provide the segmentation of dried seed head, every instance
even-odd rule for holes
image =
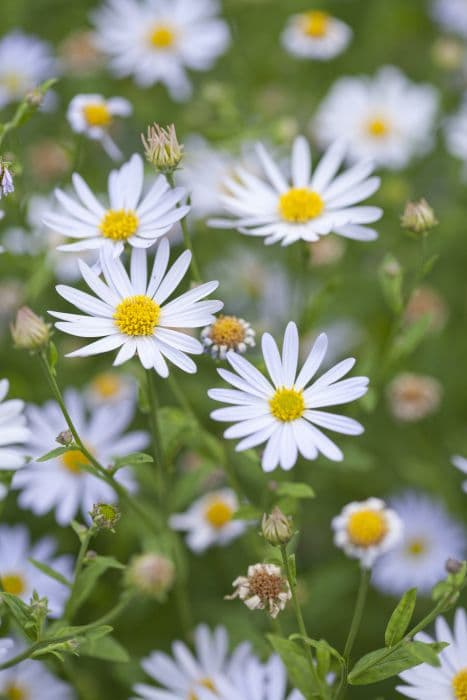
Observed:
[[[235,589],[233,594],[225,598],[229,600],[237,598],[245,602],[245,605],[250,609],[266,609],[272,618],[276,617],[280,611],[284,609],[287,602],[291,597],[291,592],[289,584],[286,578],[282,575],[280,567],[272,564],[263,564],[259,563],[248,567],[247,577],[239,577],[232,583]]]

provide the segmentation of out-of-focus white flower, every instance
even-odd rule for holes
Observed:
[[[54,617],[60,616],[69,594],[69,589],[65,585],[45,574],[32,564],[28,559],[33,559],[52,568],[67,579],[72,580],[72,560],[70,556],[55,556],[56,542],[52,537],[44,537],[35,544],[31,544],[29,533],[26,527],[22,525],[10,526],[0,525],[0,579],[2,590],[19,597],[28,604],[35,589],[41,598],[45,596],[48,600],[48,607]]]
[[[334,544],[340,548],[350,557],[359,559],[363,568],[371,568],[377,559],[397,545],[402,536],[403,524],[398,514],[393,510],[388,508],[382,499],[370,498],[362,502],[353,502],[345,506],[339,515],[332,520],[332,528],[334,532]]]
[[[394,417],[405,422],[413,422],[421,420],[435,412],[438,408],[442,397],[442,386],[439,381],[432,377],[405,372],[398,375],[392,380],[388,388],[387,394],[390,409]]]
[[[0,199],[5,196],[14,192],[14,187],[13,178],[9,169],[7,163],[0,159]]]
[[[25,460],[24,451],[20,446],[29,438],[30,434],[23,411],[24,407],[24,402],[18,399],[6,400],[5,399],[9,390],[9,383],[7,379],[2,379],[0,382],[0,470],[13,470],[23,466]]]
[[[166,85],[172,98],[178,101],[187,100],[191,94],[191,86],[187,73],[188,69],[200,71],[209,70],[220,55],[226,51],[230,41],[230,34],[227,23],[218,17],[220,6],[217,0],[163,0],[110,0],[93,15],[97,31],[96,44],[108,56],[110,69],[118,77],[132,75],[138,86],[147,87],[159,82]]]
[[[452,464],[458,469],[465,474],[467,474],[467,458],[460,455],[454,455],[451,459]],[[465,493],[467,493],[467,479],[462,484],[462,488]]]
[[[257,144],[257,153],[265,175],[265,180],[237,166],[233,175],[224,181],[226,192],[221,198],[225,211],[233,217],[229,219],[215,219],[209,222],[211,226],[223,228],[235,228],[247,235],[264,237],[267,245],[279,242],[284,246],[301,239],[311,242],[332,232],[348,238],[367,241],[376,239],[378,233],[365,225],[381,219],[382,211],[378,207],[357,205],[378,190],[380,182],[379,177],[370,177],[373,169],[371,162],[364,162],[336,176],[345,155],[346,147],[342,140],[337,141],[328,149],[312,174],[310,149],[305,137],[299,136],[294,141],[291,160],[291,180],[284,174],[261,144]]]
[[[94,376],[86,388],[85,394],[90,406],[93,407],[106,404],[118,403],[123,400],[130,400],[136,403],[137,389],[137,383],[133,378],[116,371],[104,371]]]
[[[421,594],[429,594],[433,586],[446,576],[445,565],[448,558],[464,560],[467,542],[465,530],[462,525],[451,518],[442,503],[420,493],[408,492],[401,496],[390,500],[389,505],[401,518],[403,525],[402,538],[396,546],[376,561],[372,580],[375,586],[386,593],[401,594],[408,589],[416,587]]]
[[[228,351],[233,351],[241,354],[245,353],[247,349],[255,346],[255,337],[256,333],[251,324],[241,318],[233,316],[225,316],[221,315],[211,324],[202,330],[201,337],[202,342],[205,348],[213,357],[224,359]]]
[[[0,41],[0,109],[11,102],[18,101],[24,98],[29,91],[36,87],[43,81],[56,75],[58,70],[58,65],[52,54],[50,45],[34,36],[17,31],[13,31],[5,35]]]
[[[116,116],[125,117],[132,113],[132,106],[129,101],[121,97],[104,98],[101,94],[79,94],[72,99],[67,109],[67,118],[73,131],[80,134],[85,134],[89,139],[100,141],[104,149],[110,157],[115,160],[121,159],[122,153],[109,134],[109,130]]]
[[[28,659],[0,672],[0,695],[10,700],[28,700],[34,698],[34,700],[76,700],[76,695],[71,686],[55,677],[40,661]],[[7,658],[13,658],[25,650],[24,642],[16,641]]]
[[[409,325],[415,323],[424,316],[429,316],[430,320],[429,326],[429,330],[436,332],[442,331],[447,322],[449,311],[445,300],[437,290],[427,285],[422,285],[414,290],[409,299],[404,314],[404,321]]]
[[[257,563],[248,567],[247,576],[240,576],[233,581],[234,593],[226,598],[230,600],[238,598],[251,610],[259,609],[267,611],[273,619],[284,609],[287,603],[292,597],[292,595],[288,581],[282,574],[280,567],[274,564]]]
[[[464,178],[467,174],[467,95],[465,95],[462,103],[457,112],[445,120],[444,127],[444,132],[447,150],[454,157],[463,161],[464,167]]]
[[[239,506],[238,500],[234,492],[229,488],[211,492],[196,500],[185,513],[173,514],[170,519],[170,524],[173,529],[187,532],[186,541],[191,550],[199,554],[214,545],[225,546],[242,534],[248,526],[247,521],[237,519],[233,517]]]
[[[313,10],[291,16],[281,37],[283,45],[289,53],[300,58],[306,58],[325,61],[334,58],[345,50],[350,42],[353,34],[351,29],[347,24],[323,11]]]
[[[44,462],[30,462],[15,474],[12,487],[19,490],[18,503],[23,508],[27,508],[37,515],[42,515],[54,509],[57,523],[64,526],[69,524],[79,511],[89,522],[89,512],[96,503],[114,503],[118,497],[110,485],[85,470],[89,463],[87,458],[80,450],[70,450],[59,456]],[[137,431],[124,434],[134,415],[134,401],[128,401],[100,406],[87,414],[83,396],[73,389],[65,391],[65,403],[78,432],[86,447],[103,466],[110,466],[116,458],[145,448],[149,440],[147,432]],[[63,416],[56,401],[48,401],[41,407],[29,405],[27,411],[31,434],[26,450],[33,458],[41,456],[57,446],[56,438],[66,427]],[[135,483],[129,469],[118,469],[115,478],[131,490],[135,490]]]
[[[432,14],[435,20],[440,24],[443,29],[461,36],[467,39],[467,5],[464,0],[435,0],[432,4]]]
[[[412,83],[398,68],[388,66],[380,69],[373,78],[364,76],[339,78],[321,104],[312,124],[314,133],[319,143],[324,147],[330,145],[338,138],[345,139],[348,144],[348,158],[356,162],[362,159],[369,159],[381,166],[397,170],[405,167],[414,156],[425,154],[432,148],[434,123],[438,105],[438,93],[432,85]]]
[[[208,393],[211,399],[232,405],[213,411],[210,416],[216,420],[235,423],[223,433],[225,438],[232,439],[241,438],[235,449],[241,451],[266,443],[262,459],[263,471],[270,472],[278,466],[286,470],[291,469],[297,461],[299,452],[306,459],[316,459],[320,452],[333,461],[343,460],[342,452],[317,426],[348,435],[360,435],[363,431],[362,425],[353,419],[317,409],[350,402],[363,396],[368,388],[368,377],[343,378],[355,364],[353,357],[343,360],[310,384],[323,361],[328,346],[326,334],[321,334],[314,344],[301,370],[297,372],[299,353],[299,339],[297,325],[291,321],[286,329],[281,357],[276,343],[270,334],[264,334],[262,340],[263,357],[271,382],[247,360],[232,351],[227,354],[227,360],[235,372],[219,369],[218,374],[235,389],[211,389]]]

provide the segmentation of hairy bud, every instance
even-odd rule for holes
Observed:
[[[415,234],[425,234],[431,229],[438,224],[434,211],[425,199],[423,198],[416,202],[408,202],[401,218],[401,226]]]
[[[37,350],[42,348],[48,343],[50,335],[50,325],[44,322],[44,320],[38,316],[28,307],[24,306],[19,309],[14,323],[9,326],[14,343],[17,348],[31,350]]]
[[[183,145],[179,145],[174,124],[170,125],[165,129],[158,124],[154,123],[154,125],[148,127],[147,136],[141,135],[147,161],[153,165],[162,172],[168,173],[172,172],[177,168],[183,157]]]
[[[291,520],[276,506],[269,515],[264,514],[262,520],[262,533],[267,542],[276,546],[283,544],[287,544],[293,536],[293,526]]]
[[[458,573],[462,570],[463,566],[462,562],[458,560],[453,558],[450,558],[446,561],[445,568],[448,574],[454,574]]]
[[[68,446],[72,444],[73,442],[73,436],[70,430],[68,429],[67,429],[60,432],[55,439],[57,443],[58,443],[64,446]]]
[[[146,553],[132,559],[127,572],[127,580],[128,584],[134,587],[144,594],[150,596],[158,598],[167,593],[173,585],[175,578],[175,568],[172,561],[163,555],[154,553]]]

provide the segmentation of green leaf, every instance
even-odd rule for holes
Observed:
[[[47,565],[34,559],[30,557],[27,559],[38,569],[51,578],[59,582],[70,588],[71,584],[66,578],[66,577]]]
[[[151,463],[155,461],[152,456],[148,454],[140,452],[134,452],[122,457],[115,458],[112,471],[115,472],[119,469],[123,467],[130,466],[135,466],[146,463]]]
[[[311,487],[308,484],[299,482],[281,482],[277,484],[276,493],[280,496],[286,496],[299,499],[309,499],[315,497],[315,493]]]
[[[60,456],[69,451],[76,451],[80,449],[75,445],[71,446],[61,446],[53,449],[40,457],[35,459],[34,461],[39,462],[45,462]]]
[[[69,617],[72,617],[81,606],[87,599],[92,592],[98,579],[109,569],[124,569],[125,567],[119,561],[112,557],[106,556],[98,556],[87,563],[76,579],[72,594],[67,604],[66,610]]]
[[[391,616],[385,631],[385,644],[389,647],[393,646],[402,639],[411,621],[415,607],[417,594],[417,589],[414,588],[407,591],[402,597]]]
[[[430,273],[440,256],[439,254],[435,254],[428,258],[423,265],[421,275],[422,279],[423,278]]]
[[[106,636],[102,638],[89,638],[87,639],[79,645],[79,654],[103,660],[119,663],[127,663],[129,660],[129,656],[124,647],[111,636]]]
[[[379,277],[381,288],[387,304],[394,314],[398,314],[402,311],[403,305],[402,283],[403,281],[403,270],[395,256],[389,253],[384,258],[379,270]]]
[[[319,640],[316,649],[316,653],[317,667],[320,677],[324,680],[330,669],[331,663],[331,652],[329,644],[324,640]]]
[[[13,595],[3,591],[0,591],[0,600],[8,609],[10,613],[17,622],[22,630],[32,639],[36,637],[31,625],[34,621],[30,607],[19,598]]]
[[[49,365],[53,373],[55,374],[55,368],[57,364],[59,355],[55,344],[52,340],[49,342],[48,355],[48,359]]]
[[[429,328],[431,322],[431,318],[429,314],[425,314],[415,322],[409,326],[396,338],[392,348],[391,349],[391,362],[397,361],[412,354],[424,338]]]
[[[317,689],[313,689],[310,684],[311,679],[308,659],[303,648],[292,641],[273,635],[266,635],[269,641],[276,652],[281,658],[286,668],[292,685],[299,690],[300,690],[307,700],[313,700],[312,692]]]
[[[426,644],[418,642],[409,641],[391,649],[385,648],[371,652],[360,659],[355,665],[349,674],[348,681],[351,685],[366,685],[387,679],[424,662],[432,664],[434,659],[432,652],[439,653],[442,649],[438,643]],[[429,647],[429,650],[420,648],[421,643],[425,647]]]
[[[262,512],[258,509],[250,504],[243,504],[236,510],[232,517],[238,520],[258,520],[262,517]]]
[[[435,667],[440,667],[440,662],[438,655],[445,647],[449,646],[448,643],[425,643],[418,641],[413,641],[411,644],[411,652],[421,661]]]

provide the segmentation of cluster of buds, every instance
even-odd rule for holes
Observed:
[[[171,589],[175,580],[175,567],[172,561],[163,555],[155,553],[146,553],[133,558],[128,568],[126,576],[127,584],[136,589],[142,594],[160,599]]]
[[[115,533],[114,529],[121,517],[120,513],[117,507],[111,504],[99,503],[94,505],[90,514],[91,517],[94,524],[98,529],[105,530],[109,530]]]
[[[424,235],[435,226],[438,224],[434,211],[432,208],[424,198],[423,198],[416,202],[408,202],[401,218],[401,227],[417,235]]]
[[[147,161],[154,166],[158,170],[164,173],[170,173],[176,170],[182,159],[183,155],[183,145],[179,144],[176,133],[175,127],[172,123],[166,129],[155,123],[154,125],[148,127],[147,136],[141,135]]]
[[[24,306],[19,309],[14,323],[10,325],[10,330],[15,346],[20,349],[25,349],[33,351],[43,348],[48,344],[50,337],[50,324],[47,324],[43,319],[39,317],[28,307]]]
[[[273,619],[277,617],[278,613],[285,608],[292,595],[288,579],[282,575],[281,568],[274,564],[257,563],[248,567],[247,576],[240,576],[233,581],[234,593],[226,597],[227,601],[237,598],[243,601],[248,608],[252,610],[257,609],[266,610]]]

